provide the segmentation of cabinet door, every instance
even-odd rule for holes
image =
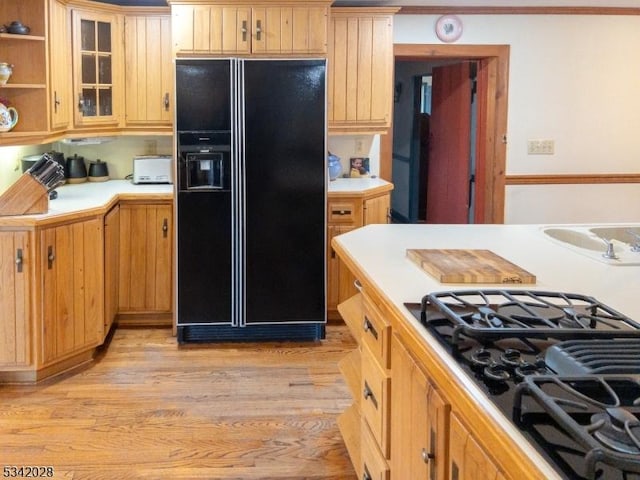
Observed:
[[[327,283],[327,302],[329,310],[336,310],[338,304],[348,299],[356,293],[354,282],[355,279],[336,254],[331,245],[331,241],[333,237],[347,232],[354,229],[356,227],[344,226],[328,226]]]
[[[119,291],[118,300],[120,313],[129,312],[141,313],[150,312],[171,312],[173,308],[172,295],[172,249],[173,225],[172,204],[121,204],[120,213]]]
[[[119,206],[117,205],[109,211],[105,217],[104,226],[105,260],[105,305],[104,328],[104,336],[108,335],[110,329],[114,321],[118,311],[118,277],[119,261],[120,221]]]
[[[29,305],[30,291],[29,272],[31,268],[28,232],[0,232],[0,366],[25,366],[31,364],[31,337],[29,325],[30,313]]]
[[[373,224],[380,224],[389,223],[390,201],[390,194],[386,194],[376,197],[365,199],[363,208],[364,220],[364,225]]]
[[[343,11],[338,8],[332,10],[329,39],[329,63],[332,67],[329,73],[328,86],[328,122],[330,131],[345,132],[379,132],[384,133],[390,124],[392,105],[393,55],[392,30],[393,20],[392,14],[381,14],[364,10],[360,13],[348,8]]]
[[[74,94],[76,102],[75,115],[75,123],[79,126],[89,126],[99,124],[118,123],[117,109],[123,94],[119,80],[121,73],[121,52],[118,40],[120,33],[119,23],[116,15],[103,14],[74,10],[72,14],[73,24],[73,48]]]
[[[126,124],[130,126],[145,125],[170,126],[173,118],[172,108],[173,88],[172,62],[171,51],[171,28],[169,16],[127,16],[125,20],[125,96]]]
[[[51,0],[50,3],[48,44],[49,48],[50,82],[49,90],[50,104],[50,122],[52,130],[65,129],[69,127],[71,120],[72,90],[69,80],[71,73],[70,67],[71,61],[71,40],[70,15],[65,5],[56,0]]]
[[[326,53],[327,47],[327,25],[328,9],[324,7],[278,7],[252,8],[252,53],[298,54],[320,53]]]
[[[43,327],[42,337],[43,359],[45,363],[94,347],[102,343],[104,327],[104,244],[102,219],[94,219],[45,229],[41,232],[40,241],[43,281],[42,297],[43,301],[42,323]]]
[[[391,403],[393,407],[394,415],[391,427],[391,440],[392,480],[410,479],[446,480],[448,466],[447,455],[448,432],[447,427],[449,406],[431,384],[425,372],[395,335],[392,340],[392,379],[393,383]]]
[[[503,478],[497,467],[493,463],[486,453],[475,440],[460,421],[455,414],[451,414],[450,419],[450,449],[449,453],[450,463],[450,480],[494,480]]]
[[[172,15],[172,28],[173,50],[175,55],[186,54],[245,54],[250,52],[251,43],[250,32],[250,7],[244,7],[201,5],[173,5],[171,9]]]

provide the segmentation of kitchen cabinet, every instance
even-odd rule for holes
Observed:
[[[140,202],[126,201],[120,203],[119,260],[118,282],[119,286],[118,301],[118,324],[142,324],[150,322],[170,325],[173,311],[173,291],[172,287],[173,269],[173,202]]]
[[[357,474],[361,478],[389,479],[390,471],[389,462],[391,451],[390,433],[391,419],[391,379],[388,367],[390,360],[390,330],[388,322],[380,316],[380,310],[373,299],[363,292],[358,293],[339,305],[339,310],[358,345],[356,349],[339,362],[339,367],[353,397],[353,404],[338,418],[338,424]]]
[[[170,0],[172,16],[173,46],[175,55],[215,55],[219,54],[242,55],[325,55],[327,50],[327,31],[329,7],[330,1],[282,2],[256,2],[249,4],[232,2],[222,5],[206,2]]]
[[[433,385],[424,368],[407,349],[397,335],[392,336],[391,358],[393,385],[391,401],[394,420],[391,425],[391,438],[392,480],[413,479],[446,480],[448,471],[448,421],[450,406]]]
[[[49,36],[48,41],[49,67],[49,100],[50,126],[51,130],[66,130],[71,126],[72,118],[71,112],[72,98],[72,90],[70,81],[71,71],[69,67],[71,63],[71,44],[70,13],[66,5],[57,0],[49,0]]]
[[[119,205],[114,205],[104,217],[104,230],[105,272],[104,279],[105,295],[104,336],[107,336],[116,318],[118,311],[119,275],[120,209]]]
[[[354,278],[349,271],[342,263],[331,246],[331,240],[336,236],[368,224],[389,223],[390,205],[390,192],[393,187],[391,183],[382,183],[373,185],[369,188],[358,189],[358,185],[363,185],[356,179],[339,179],[334,182],[354,182],[353,190],[332,190],[330,186],[328,195],[327,218],[328,251],[327,256],[327,295],[328,315],[330,319],[338,319],[337,305],[350,297],[355,293]]]
[[[124,95],[122,83],[121,15],[106,12],[72,9],[73,55],[73,86],[75,103],[74,118],[76,127],[114,125],[118,124],[122,99]]]
[[[393,15],[399,9],[393,8],[336,7],[331,9],[328,56],[330,68],[328,78],[328,125],[329,133],[386,133],[391,123],[393,99]]]
[[[504,476],[502,474],[483,449],[465,427],[454,412],[450,419],[450,449],[449,453],[450,465],[450,480],[503,480]]]
[[[18,144],[29,141],[34,137],[44,136],[48,132],[47,97],[47,48],[46,39],[47,0],[1,0],[0,5],[0,19],[8,24],[17,19],[30,28],[30,33],[25,35],[5,33],[0,33],[0,61],[13,65],[13,73],[5,85],[0,86],[0,95],[8,105],[16,108],[19,114],[19,121],[11,131],[0,133],[0,144]]]
[[[42,312],[41,353],[42,363],[47,364],[97,346],[103,342],[104,318],[104,272],[103,221],[102,216],[45,228],[40,231],[40,269],[42,273]]]
[[[125,70],[125,95],[126,127],[151,127],[162,126],[171,127],[173,118],[173,78],[171,50],[171,18],[167,15],[127,15],[124,20]]]
[[[10,369],[14,367],[24,367],[32,364],[30,310],[31,290],[32,286],[30,281],[33,264],[33,257],[30,246],[29,233],[25,231],[0,231],[0,313],[0,367]]]

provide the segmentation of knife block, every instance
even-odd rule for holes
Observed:
[[[0,197],[0,216],[35,214],[48,213],[49,199],[47,189],[28,173],[23,173],[18,180],[5,191]]]

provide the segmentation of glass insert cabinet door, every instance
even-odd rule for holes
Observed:
[[[74,10],[74,51],[75,91],[77,103],[75,116],[77,124],[86,124],[116,122],[115,114],[114,79],[116,74],[114,70],[115,60],[114,44],[115,31],[118,27],[115,16],[79,12]]]

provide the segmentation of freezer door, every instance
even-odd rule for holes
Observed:
[[[324,322],[326,318],[325,283],[326,201],[326,115],[325,60],[247,60],[243,61],[244,99],[242,112],[244,125],[243,193],[244,199],[243,219],[245,324],[295,322]]]

